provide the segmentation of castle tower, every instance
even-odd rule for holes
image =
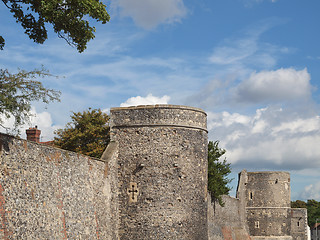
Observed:
[[[112,141],[116,141],[119,147],[118,164],[120,228],[119,239],[188,239],[207,240],[207,146],[206,113],[200,109],[182,106],[164,105],[156,105],[154,106],[143,106],[111,109],[111,135]]]
[[[287,172],[246,172],[244,169],[239,175],[239,184],[237,192],[237,197],[244,202],[250,234],[254,240],[257,239],[261,240],[274,239],[292,239],[291,234],[291,219],[290,196],[290,174]]]

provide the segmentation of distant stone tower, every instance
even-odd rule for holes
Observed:
[[[164,105],[157,105],[153,106],[143,106],[111,109],[111,139],[119,145],[118,165],[120,226],[119,239],[187,239],[204,240],[208,239],[207,232],[207,146],[206,113],[200,109],[182,106]]]
[[[254,240],[257,239],[261,240],[268,239],[292,239],[291,234],[291,219],[290,196],[290,174],[287,172],[246,172],[244,169],[239,175],[239,183],[237,192],[237,196],[244,204],[246,211],[248,225],[250,234]]]

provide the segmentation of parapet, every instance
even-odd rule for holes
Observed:
[[[119,127],[160,126],[174,126],[179,127],[194,128],[203,130],[207,131],[207,122],[206,118],[207,114],[203,110],[196,108],[178,105],[143,105],[141,106],[133,107],[113,108],[112,107],[110,111],[112,116],[111,121],[111,127]]]

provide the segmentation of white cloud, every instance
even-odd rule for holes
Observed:
[[[307,186],[306,186],[300,195],[302,199],[320,199],[320,181],[313,183]]]
[[[296,70],[292,68],[283,68],[273,71],[262,71],[257,73],[255,72],[251,74],[249,78],[245,80],[236,87],[235,92],[235,97],[236,101],[245,102],[259,102],[272,101],[270,102],[279,101],[296,99],[300,99],[302,98],[307,99],[311,96],[311,92],[310,75],[306,68],[302,70]]]
[[[248,138],[255,138],[255,135],[249,136],[246,135],[244,138],[239,139],[239,141],[245,141],[237,147],[230,150],[229,154],[227,154],[228,158],[233,162],[243,166],[249,166],[253,164],[257,167],[273,169],[298,169],[320,167],[320,151],[317,144],[320,141],[320,137],[316,136],[296,137],[291,138],[283,136],[279,136],[276,138],[266,138],[256,139],[255,145],[253,142],[248,140]],[[250,144],[244,145],[245,142],[252,142]]]
[[[276,134],[275,135],[282,132],[295,133],[299,132],[300,133],[306,133],[310,132],[317,131],[320,129],[320,116],[315,116],[315,117],[307,119],[296,119],[290,122],[286,122],[282,123],[278,126],[273,128],[273,130],[272,134]]]
[[[311,77],[307,69],[298,70],[293,68],[282,68],[268,71],[266,70],[258,72],[249,72],[248,68],[243,67],[243,68],[219,79],[214,79],[210,81],[201,89],[196,93],[188,97],[188,104],[195,105],[207,109],[212,109],[212,106],[226,109],[229,108],[239,109],[239,107],[244,108],[255,106],[262,106],[268,104],[290,104],[292,105],[298,102],[306,104],[310,103],[312,101],[311,97],[313,88],[310,81]]]
[[[271,107],[258,109],[254,115],[245,115],[237,113],[231,113],[225,112],[208,114],[208,120],[209,138],[212,140],[220,140],[221,146],[227,150],[226,157],[236,168],[249,168],[253,166],[258,169],[265,169],[278,170],[285,169],[296,170],[320,168],[320,148],[317,146],[320,141],[320,116],[314,115],[307,117],[301,113],[286,109]]]
[[[33,106],[30,112],[31,114],[30,121],[27,123],[18,127],[18,129],[20,133],[22,138],[26,139],[26,135],[25,132],[29,127],[33,127],[37,126],[40,131],[41,129],[40,141],[48,141],[53,140],[54,136],[54,131],[57,129],[62,127],[63,126],[54,125],[52,121],[51,115],[50,113],[45,111],[38,113],[35,108]],[[14,126],[14,121],[13,117],[12,117],[8,119],[4,117],[2,117],[4,123],[2,124],[6,127],[12,130]],[[5,132],[6,130],[5,129],[0,127],[0,132]]]
[[[101,112],[108,114],[109,116],[110,112],[110,108],[105,108],[101,110],[103,111]]]
[[[257,46],[256,37],[249,37],[247,38],[241,39],[233,43],[229,43],[225,46],[223,46],[215,48],[213,54],[209,57],[209,61],[216,64],[222,64],[222,65],[235,63],[240,61],[254,54],[257,50]]]
[[[135,106],[142,105],[147,105],[164,104],[168,104],[168,102],[170,99],[170,97],[166,95],[162,97],[158,97],[151,95],[153,94],[149,94],[145,97],[137,96],[138,97],[133,97],[129,98],[126,102],[120,104],[121,107]]]
[[[277,25],[283,24],[283,20],[275,18],[271,18],[260,21],[256,24],[254,24],[243,30],[241,32],[242,37],[233,37],[225,39],[217,46],[213,50],[212,54],[208,59],[211,63],[220,65],[220,67],[224,65],[241,66],[243,67],[254,66],[256,70],[258,68],[268,68],[273,67],[276,65],[278,54],[286,54],[292,51],[286,47],[279,46],[261,41],[260,39],[263,34],[273,27]]]
[[[186,15],[187,11],[184,5],[183,0],[136,0],[135,1],[129,0],[118,0],[113,3],[120,8],[120,12],[121,16],[131,17],[136,24],[146,29],[151,29],[162,23],[169,23],[180,22],[182,18]]]
[[[260,39],[263,34],[273,27],[284,23],[283,20],[275,18],[268,18],[241,31],[242,37],[233,37],[223,40],[220,45],[214,48],[212,54],[208,56],[206,64],[210,67],[208,76],[212,76],[207,82],[205,86],[196,93],[188,97],[189,102],[198,106],[211,109],[215,106],[227,108],[231,106],[238,107],[246,107],[252,104],[256,105],[262,102],[264,105],[269,99],[273,103],[277,101],[289,100],[285,97],[291,97],[288,99],[294,99],[299,93],[303,93],[300,97],[309,97],[311,92],[310,77],[306,69],[300,71],[293,68],[280,69],[272,70],[276,68],[279,55],[288,54],[292,53],[293,49],[264,42]],[[291,85],[288,84],[293,84],[296,92],[292,93]],[[277,88],[280,83],[282,88]],[[296,83],[297,78],[300,82]],[[281,79],[277,80],[278,76]],[[294,77],[294,79],[289,78]]]
[[[277,0],[269,0],[267,1],[274,2],[272,3],[279,1]],[[257,2],[262,2],[264,0],[253,0]]]
[[[265,129],[268,125],[266,122],[267,121],[261,120],[259,120],[255,122],[252,128],[251,133],[254,134],[259,133],[263,133]]]
[[[252,7],[252,5],[257,3],[261,3],[265,1],[275,3],[279,1],[277,0],[241,0],[244,2],[245,6],[250,7]]]

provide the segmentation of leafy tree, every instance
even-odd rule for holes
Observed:
[[[308,225],[311,227],[313,227],[316,222],[316,220],[317,218],[319,223],[320,219],[320,202],[317,201],[313,199],[311,200],[307,200],[307,202],[306,202],[299,200],[292,202],[291,203],[291,207],[294,208],[307,208],[308,221]]]
[[[306,202],[308,213],[308,225],[311,227],[313,227],[316,222],[316,220],[317,218],[319,223],[320,217],[320,202],[317,201],[312,199],[313,200],[307,200],[307,204]]]
[[[82,154],[88,155],[92,157],[100,158],[103,152],[108,144],[110,140],[109,116],[105,113],[98,109],[93,109],[93,110],[89,108],[89,110],[81,112],[73,112],[71,116],[72,121],[68,123],[64,129],[59,129],[54,133],[58,136],[54,138],[54,144],[57,146],[67,150],[78,152]]]
[[[221,161],[218,159],[225,154],[226,150],[219,148],[219,141],[214,141],[216,142],[209,141],[208,146],[208,189],[214,202],[218,201],[221,206],[225,205],[222,200],[221,195],[229,194],[229,191],[232,189],[227,185],[233,180],[227,178],[227,175],[231,173],[230,163],[227,163],[225,159]]]
[[[291,208],[307,208],[306,202],[299,200],[295,200],[297,201],[291,201]]]
[[[43,69],[39,70],[36,69],[32,71],[19,70],[16,74],[9,73],[7,69],[0,69],[0,113],[1,117],[9,118],[13,116],[15,120],[15,129],[20,125],[28,121],[31,114],[30,112],[31,108],[31,102],[40,100],[46,103],[53,101],[59,101],[60,92],[50,89],[45,88],[41,82],[34,79],[39,77],[42,78],[48,76],[52,76],[49,72]],[[8,130],[3,124],[4,119],[0,118],[0,125]]]
[[[88,19],[89,17],[103,24],[109,21],[110,17],[106,10],[106,6],[99,0],[29,0],[1,0],[4,4],[11,12],[17,23],[20,23],[25,30],[25,32],[34,42],[42,44],[47,38],[47,31],[46,27],[47,23],[52,25],[55,33],[61,38],[65,39],[69,45],[76,46],[79,52],[83,52],[86,48],[87,42],[94,38],[95,27],[90,26]],[[5,42],[4,38],[0,35],[0,49],[3,49]]]

